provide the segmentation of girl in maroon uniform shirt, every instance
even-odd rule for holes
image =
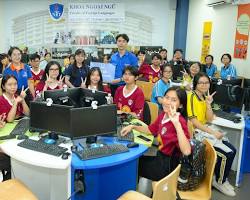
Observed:
[[[114,98],[114,102],[117,106],[118,110],[118,114],[125,113],[129,113],[133,115],[142,120],[143,120],[144,99],[144,95],[142,91],[136,84],[136,80],[138,77],[138,71],[136,67],[128,66],[124,69],[123,75],[123,79],[126,84],[125,86],[120,86],[116,91]]]
[[[180,154],[181,153],[188,156],[191,152],[191,147],[189,141],[189,136],[186,118],[187,114],[186,108],[187,98],[185,90],[178,87],[172,87],[168,89],[163,98],[163,102],[162,104],[164,112],[159,115],[155,122],[148,126],[140,126],[130,125],[122,129],[121,134],[125,135],[133,129],[138,131],[157,136],[160,144],[159,149],[156,156],[152,157],[144,156],[140,158],[139,165],[139,175],[148,179],[155,181],[157,181],[163,178],[171,172],[171,165],[170,161],[173,160],[175,161],[179,159],[175,159],[171,158],[174,150],[178,149]]]
[[[1,86],[3,93],[3,94],[0,98],[0,115],[4,114],[6,117],[6,121],[8,122],[12,122],[17,118],[23,115],[29,115],[29,109],[24,99],[26,96],[26,94],[23,86],[19,96],[16,94],[17,90],[17,80],[15,76],[11,75],[6,75],[8,76],[3,77],[2,81]]]

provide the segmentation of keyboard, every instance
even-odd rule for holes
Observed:
[[[225,112],[221,110],[215,110],[213,111],[215,115],[221,118],[226,119],[235,123],[240,123],[241,121],[241,117],[237,116],[235,115],[237,114]]]
[[[15,135],[13,136],[20,135],[24,135],[29,128],[29,120],[30,122],[29,118],[22,118],[24,119],[20,119],[13,130],[11,131],[10,135]]]
[[[134,140],[134,135],[132,131],[127,134],[128,135],[122,136],[120,132],[121,131],[117,131],[117,139],[120,141],[128,141],[133,142]]]
[[[61,156],[63,153],[67,151],[67,148],[61,147],[57,145],[53,144],[47,144],[40,140],[38,141],[30,139],[25,139],[25,140],[19,143],[18,142],[18,146],[35,151],[37,151],[43,153],[44,153],[55,156]]]
[[[104,157],[120,153],[128,152],[129,150],[125,145],[119,144],[113,144],[109,145],[105,145],[100,147],[90,148],[86,148],[82,150],[78,151],[75,151],[76,155],[82,160],[94,159],[97,158]]]

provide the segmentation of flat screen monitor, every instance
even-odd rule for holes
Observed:
[[[236,85],[240,87],[241,87],[242,83],[242,79],[233,79],[229,80],[217,78],[212,77],[211,80],[210,91],[212,94],[215,90],[216,92],[216,85],[218,85],[222,84],[228,86],[236,86]]]
[[[70,117],[70,110],[74,107],[72,106],[68,106],[53,104],[51,106],[47,106],[46,102],[38,102],[32,101],[34,102],[30,102],[30,128],[37,131],[53,131],[61,135],[65,136],[70,137],[71,130]]]
[[[81,88],[81,94],[80,101],[81,107],[90,107],[92,102],[93,101],[97,101],[97,106],[98,106],[102,105],[107,104],[107,99],[105,98],[109,95],[107,93],[100,91],[87,89],[85,88]]]
[[[44,99],[50,98],[52,99],[54,104],[63,105],[78,107],[79,107],[79,102],[81,93],[81,89],[79,88],[68,88],[65,92],[63,89],[59,90],[49,90],[44,92]]]
[[[213,98],[214,98],[214,102],[218,104],[228,106],[232,108],[240,108],[241,110],[243,103],[243,88],[242,88],[238,85],[231,86],[222,84],[220,85],[215,84],[214,86],[215,88],[216,93]]]
[[[250,79],[244,79],[244,88],[250,88]]]
[[[74,139],[92,136],[111,134],[112,134],[116,133],[117,127],[117,110],[116,105],[112,104],[114,105],[106,105],[98,106],[97,110],[91,107],[75,108],[71,110],[72,135],[73,140]]]

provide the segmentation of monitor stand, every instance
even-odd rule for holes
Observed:
[[[88,136],[86,139],[86,144],[92,144],[97,142],[97,136]]]

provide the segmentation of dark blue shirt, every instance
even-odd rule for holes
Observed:
[[[80,87],[82,82],[81,77],[84,81],[87,76],[89,69],[87,66],[84,66],[80,68],[76,67],[72,65],[69,66],[69,67],[65,69],[64,74],[69,77],[69,80],[73,86],[78,87]],[[77,70],[75,72],[75,74],[73,74],[73,70]]]

